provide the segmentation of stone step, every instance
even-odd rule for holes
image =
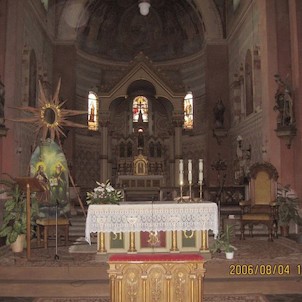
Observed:
[[[85,237],[85,231],[86,217],[85,219],[84,215],[76,215],[78,216],[74,216],[70,217],[70,221],[69,234],[70,237]]]

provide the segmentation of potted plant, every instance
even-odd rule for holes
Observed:
[[[6,245],[11,245],[12,250],[15,252],[22,252],[24,245],[25,241],[26,227],[26,194],[21,191],[17,183],[12,179],[1,179],[0,184],[4,188],[0,190],[0,194],[6,193],[6,200],[4,206],[3,217],[3,221],[2,225],[0,229],[0,237],[5,237],[5,241]],[[34,219],[36,215],[37,211],[37,202],[32,200],[31,217],[32,221],[31,225],[34,226]],[[33,234],[33,226],[31,231]]]
[[[98,186],[91,192],[87,192],[87,196],[86,201],[88,205],[95,204],[119,204],[119,202],[123,199],[123,195],[122,192],[113,188],[109,180],[108,180],[104,183],[102,183],[96,182]]]
[[[225,227],[225,231],[220,233],[215,240],[210,250],[211,250],[212,253],[219,252],[224,252],[226,256],[226,259],[233,259],[234,255],[234,251],[238,249],[235,246],[231,244],[231,240],[233,231],[233,225],[228,225],[228,223]]]
[[[289,225],[291,221],[299,225],[302,225],[302,218],[299,214],[299,200],[295,195],[292,190],[291,190],[289,185],[288,185],[283,188],[282,188],[280,193],[278,194],[276,202],[278,214],[277,213],[278,223],[280,227],[280,231],[282,236],[287,237],[289,236]]]

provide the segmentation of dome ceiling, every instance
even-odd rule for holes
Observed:
[[[80,48],[88,53],[96,55],[106,59],[121,61],[128,61],[134,58],[138,53],[142,52],[153,61],[161,61],[188,56],[201,50],[204,38],[203,24],[200,16],[186,0],[152,0],[149,14],[143,17],[139,12],[137,0],[95,0],[90,2],[86,8],[89,13],[89,19],[86,25],[78,34],[77,40]]]

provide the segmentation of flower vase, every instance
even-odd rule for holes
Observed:
[[[18,253],[22,252],[24,248],[25,238],[25,234],[21,234],[20,236],[19,234],[15,242],[11,243],[11,248],[14,253]]]
[[[225,252],[226,258],[226,259],[230,260],[234,258],[234,251],[230,252]]]

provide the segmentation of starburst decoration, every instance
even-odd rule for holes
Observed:
[[[62,108],[66,101],[61,102],[59,98],[59,94],[61,83],[61,79],[60,79],[57,86],[55,93],[52,99],[48,100],[46,96],[42,85],[39,80],[39,88],[40,92],[39,101],[39,108],[32,107],[28,106],[16,107],[14,108],[22,111],[31,113],[32,117],[10,119],[12,121],[30,123],[34,124],[37,128],[36,133],[36,137],[41,133],[42,140],[46,140],[49,136],[53,141],[56,137],[60,143],[60,135],[66,136],[63,130],[64,126],[80,128],[87,128],[87,125],[76,123],[68,120],[69,117],[83,114],[87,114],[87,111],[71,110]]]

